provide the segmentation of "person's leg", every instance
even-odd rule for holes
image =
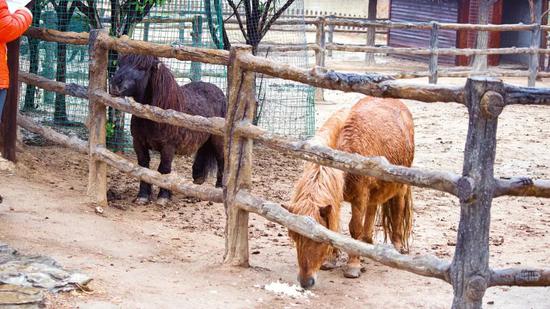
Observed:
[[[7,92],[7,90],[5,89],[0,89],[0,124],[2,120],[2,113],[4,108]]]

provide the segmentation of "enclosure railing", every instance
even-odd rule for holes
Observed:
[[[550,77],[550,72],[542,72],[538,69],[541,65],[540,57],[550,53],[550,49],[541,48],[541,36],[550,29],[550,26],[538,24],[516,24],[488,25],[432,22],[394,22],[386,19],[350,18],[339,16],[328,15],[317,17],[308,16],[304,18],[296,18],[291,15],[275,21],[273,31],[297,31],[295,25],[306,25],[305,31],[316,32],[316,38],[315,43],[304,45],[289,46],[271,42],[263,45],[261,49],[277,52],[300,51],[306,48],[315,52],[315,66],[325,68],[327,55],[331,58],[333,51],[364,53],[367,64],[374,65],[373,54],[402,55],[424,55],[429,56],[428,65],[428,71],[418,72],[399,72],[392,75],[398,78],[407,78],[428,77],[430,83],[436,84],[439,77],[468,77],[472,74],[499,77],[528,77],[528,86],[535,86],[537,78]],[[439,38],[441,30],[498,32],[509,31],[530,31],[532,35],[529,47],[518,47],[480,49],[470,48],[439,48]],[[529,55],[529,66],[527,71],[515,70],[488,69],[482,72],[474,72],[470,70],[442,69],[439,65],[439,56],[511,55],[524,54]],[[379,34],[386,34],[392,29],[410,29],[430,31],[430,46],[425,48],[376,46],[375,40],[367,38]],[[343,32],[362,34],[367,33],[366,44],[340,44],[334,43],[334,33]],[[150,18],[143,21],[147,25],[155,23],[173,23],[194,22],[194,18]],[[230,18],[226,20],[227,30],[235,30],[239,29],[236,18]],[[322,89],[318,89],[316,95],[317,100],[324,100]],[[308,27],[314,25],[314,29]]]
[[[225,236],[227,244],[223,262],[233,265],[248,266],[249,258],[248,234],[248,213],[253,212],[317,241],[326,242],[345,251],[367,257],[389,266],[429,277],[437,278],[452,284],[454,292],[453,308],[481,308],[483,295],[488,287],[505,285],[532,286],[550,286],[550,269],[515,268],[501,269],[489,269],[489,245],[490,211],[493,198],[506,195],[543,197],[550,198],[550,181],[515,178],[506,180],[494,178],[493,169],[495,157],[497,120],[505,105],[518,104],[550,105],[550,89],[528,88],[507,85],[498,80],[487,78],[470,78],[464,87],[402,84],[388,76],[374,74],[366,75],[311,71],[277,63],[252,55],[250,47],[240,45],[233,46],[230,52],[186,47],[176,48],[121,38],[113,38],[101,30],[95,30],[90,34],[62,34],[54,31],[33,29],[27,34],[38,39],[89,45],[91,58],[89,67],[90,81],[88,88],[49,80],[27,73],[21,75],[21,81],[51,91],[88,98],[90,102],[88,142],[64,135],[42,126],[23,116],[19,116],[19,125],[53,141],[89,155],[89,171],[88,194],[96,203],[107,205],[107,164],[141,180],[191,196],[224,204],[227,216]],[[456,102],[466,105],[469,113],[469,124],[462,175],[393,165],[381,157],[365,157],[311,144],[307,141],[297,141],[270,134],[252,123],[256,103],[253,84],[255,72],[303,83],[320,88],[362,93],[370,96],[409,99],[427,102]],[[454,257],[452,261],[445,261],[430,255],[410,256],[400,254],[390,246],[368,244],[329,230],[307,217],[292,214],[280,205],[250,194],[253,140],[274,149],[288,153],[295,157],[352,173],[438,190],[459,197],[461,214]],[[111,97],[107,91],[107,63],[109,50],[174,58],[182,60],[228,65],[228,109],[226,119],[200,117],[137,103],[130,99]],[[110,106],[156,122],[164,123],[225,136],[225,173],[223,190],[205,185],[196,185],[173,174],[163,175],[155,171],[141,167],[105,148],[106,106]]]

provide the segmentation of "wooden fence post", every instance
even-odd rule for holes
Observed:
[[[479,77],[468,79],[465,88],[465,98],[469,113],[469,125],[464,157],[463,177],[459,183],[459,192],[461,207],[461,212],[454,257],[450,269],[450,276],[454,292],[453,309],[473,309],[482,307],[482,299],[490,280],[489,257],[489,246],[490,212],[494,189],[493,167],[495,158],[496,146],[497,119],[504,106],[504,84],[499,80]]]
[[[377,17],[377,0],[369,0],[368,7],[368,21],[376,21]],[[374,47],[376,40],[376,26],[369,26],[367,29],[367,40],[366,45],[369,47]],[[367,65],[375,65],[375,53],[371,53],[367,52],[365,55],[365,60]]]
[[[318,48],[315,52],[316,58],[316,67],[325,67],[326,39],[326,33],[325,31],[326,21],[325,17],[318,17],[316,24],[316,43]],[[324,101],[324,90],[321,88],[316,88],[315,93],[315,101]]]
[[[437,84],[438,74],[438,56],[437,52],[439,41],[439,30],[440,26],[437,22],[431,21],[432,30],[431,28],[430,48],[431,54],[430,56],[429,69],[430,74],[429,79],[429,83],[433,84]]]
[[[106,106],[94,99],[93,93],[98,90],[107,92],[108,49],[102,48],[101,43],[102,39],[108,38],[108,34],[107,30],[95,29],[90,32],[89,41],[89,53],[90,57],[89,68],[89,84],[88,88],[89,106],[89,114],[88,118],[89,128],[89,171],[88,194],[94,202],[106,206],[107,204],[107,165],[93,155],[97,146],[105,146],[106,142]]]
[[[332,44],[334,41],[334,36],[335,26],[334,24],[330,24],[328,27],[328,35],[327,39],[329,44]],[[333,51],[331,50],[327,51],[328,57],[332,57],[333,55]],[[327,17],[330,19],[334,19],[333,20],[337,17],[335,15],[331,15]]]
[[[536,50],[531,52],[529,62],[529,68],[528,87],[534,87],[536,83],[537,76],[539,69],[539,53],[538,51],[540,47],[541,41],[541,29],[540,24],[538,24],[533,28],[530,47]],[[540,23],[540,19],[539,20]]]
[[[6,159],[16,163],[16,145],[18,128],[17,127],[17,116],[19,104],[19,83],[18,78],[19,68],[20,38],[19,38],[7,44],[7,48],[8,68],[10,73],[9,80],[10,86],[7,92],[7,95],[4,107],[0,129],[0,145],[2,145],[2,156]]]
[[[247,267],[249,259],[248,240],[248,212],[239,208],[235,201],[236,195],[241,188],[250,188],[251,184],[252,154],[252,140],[240,137],[234,132],[238,123],[245,121],[252,123],[256,112],[257,104],[255,96],[255,76],[254,72],[242,70],[239,60],[239,55],[252,54],[252,46],[240,45],[231,45],[228,73],[228,107],[226,119],[224,155],[225,160],[223,188],[225,209],[227,218],[225,231],[226,247],[224,258],[224,264]]]

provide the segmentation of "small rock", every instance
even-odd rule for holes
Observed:
[[[100,214],[100,215],[104,213],[104,209],[102,207],[98,206],[96,207],[95,208],[95,212],[96,214]]]
[[[488,301],[487,304],[492,305],[496,302],[493,301]]]

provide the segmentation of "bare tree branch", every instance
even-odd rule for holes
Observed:
[[[239,25],[241,31],[245,40],[248,41],[249,41],[247,32],[245,28],[241,17],[239,11],[239,7],[243,1],[239,2],[239,6],[236,6],[233,0],[227,0],[228,4],[230,5],[233,10],[235,16]],[[248,0],[243,0],[246,1]]]
[[[228,21],[233,17],[235,16],[235,12],[233,12],[233,13],[228,16],[230,17],[228,17],[224,20],[223,21],[224,23]],[[243,0],[242,0],[238,3],[237,7],[240,7],[242,3]]]
[[[267,0],[265,4],[264,5],[264,11],[260,20],[260,25],[259,27],[260,31],[262,30],[265,24],[268,17],[269,12],[271,7],[272,1],[273,0]]]
[[[293,4],[295,0],[288,0],[273,16],[261,31],[261,34],[260,39],[264,37],[265,35],[269,30],[273,24],[283,13],[289,6]]]

